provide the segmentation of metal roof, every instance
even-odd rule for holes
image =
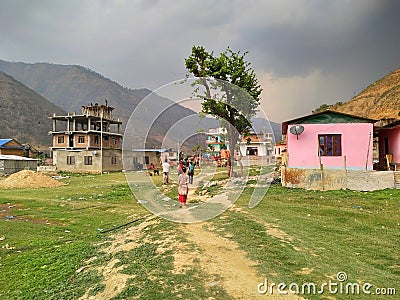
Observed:
[[[1,147],[5,144],[13,140],[11,139],[0,139],[0,147]]]
[[[377,120],[372,119],[344,113],[328,109],[317,113],[315,113],[286,121],[282,123],[282,133],[284,136],[287,132],[288,125],[295,124],[321,124],[344,123],[375,123]]]
[[[31,161],[37,161],[38,159],[29,158],[20,156],[12,155],[0,155],[0,160],[13,160],[28,161],[26,160]]]

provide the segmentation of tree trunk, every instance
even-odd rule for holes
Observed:
[[[240,168],[240,175],[238,176],[243,177],[243,170],[242,157],[243,157],[240,149],[240,145],[239,148],[239,156],[238,161]]]
[[[229,161],[230,159],[229,170],[229,177],[232,177],[234,174],[233,169],[235,157],[234,157],[236,142],[237,144],[238,138],[237,133],[234,126],[230,123],[229,124],[228,132],[229,138],[230,150],[230,154]]]

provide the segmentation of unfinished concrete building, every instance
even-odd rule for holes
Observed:
[[[53,125],[53,129],[50,133],[53,137],[53,146],[51,147],[53,152],[53,163],[56,167],[58,171],[93,173],[97,173],[122,170],[122,134],[120,133],[122,122],[113,118],[112,113],[114,108],[108,105],[107,100],[105,105],[93,104],[82,106],[82,114],[79,115],[75,113],[64,116],[52,115]]]

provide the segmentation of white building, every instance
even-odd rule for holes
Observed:
[[[264,133],[257,134],[255,133],[249,135],[243,138],[239,145],[240,151],[243,157],[242,161],[243,165],[258,165],[263,162],[268,164],[272,163],[273,151],[273,133]]]

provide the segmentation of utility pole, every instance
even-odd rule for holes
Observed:
[[[101,112],[100,116],[101,126],[101,134],[100,141],[101,139],[100,146],[100,169],[101,175],[103,172],[103,112]]]

